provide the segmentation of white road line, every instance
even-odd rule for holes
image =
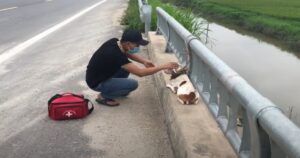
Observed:
[[[0,13],[2,11],[5,11],[15,9],[19,7],[11,7],[9,8],[0,9]]]
[[[107,1],[108,0],[103,0],[81,11],[75,15],[67,19],[60,23],[45,31],[24,42],[7,51],[6,51],[2,54],[0,54],[0,64],[9,59],[20,53],[25,49],[32,45],[38,41],[42,39],[48,35],[54,32],[71,22],[88,12],[100,5]]]

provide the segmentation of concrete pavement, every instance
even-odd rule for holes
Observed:
[[[169,158],[173,157],[164,120],[157,95],[153,88],[154,84],[151,77],[139,78],[140,87],[127,98],[121,98],[122,106],[112,108],[96,105],[93,113],[85,119],[66,121],[51,121],[47,115],[47,100],[56,93],[69,92],[82,93],[93,101],[97,94],[88,88],[84,81],[86,66],[93,52],[106,40],[113,37],[120,37],[122,31],[119,20],[127,6],[127,1],[119,0],[110,0],[100,6],[28,48],[23,52],[4,62],[0,66],[0,87],[1,91],[0,100],[0,158],[67,158],[71,157],[82,158],[123,158],[127,157],[156,158]]]

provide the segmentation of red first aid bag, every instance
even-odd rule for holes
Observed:
[[[83,118],[88,115],[92,112],[94,108],[93,104],[91,104],[91,108],[89,110],[89,105],[88,107],[90,101],[87,99],[82,95],[75,94],[69,93],[66,93],[62,94],[57,94],[51,98],[48,102],[48,114],[51,119],[56,120],[61,120],[74,119]]]

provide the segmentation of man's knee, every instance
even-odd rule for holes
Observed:
[[[134,80],[132,80],[130,86],[131,91],[132,91],[138,88],[138,81]]]

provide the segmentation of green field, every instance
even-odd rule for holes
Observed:
[[[155,21],[156,23],[155,7],[159,6],[164,9],[195,35],[202,33],[201,25],[197,23],[191,13],[191,10],[196,16],[199,12],[204,17],[222,23],[236,26],[249,31],[259,33],[276,40],[276,43],[280,43],[284,49],[300,53],[300,0],[148,0],[149,4],[153,6],[152,26],[152,30],[155,30],[156,26]],[[143,30],[143,25],[140,21],[136,0],[130,0],[126,15],[123,19],[123,24],[128,26],[126,27]],[[176,5],[176,7],[171,5]]]
[[[228,24],[237,26],[246,30],[259,33],[265,35],[278,41],[286,48],[292,51],[300,53],[300,0],[163,0],[163,1],[187,8],[191,8],[195,13],[199,13],[203,16],[212,20],[216,21],[220,23]]]
[[[300,20],[300,0],[207,0],[211,2],[212,2],[226,6],[240,9],[246,11],[248,11],[267,15],[277,17],[291,19],[296,19]]]

